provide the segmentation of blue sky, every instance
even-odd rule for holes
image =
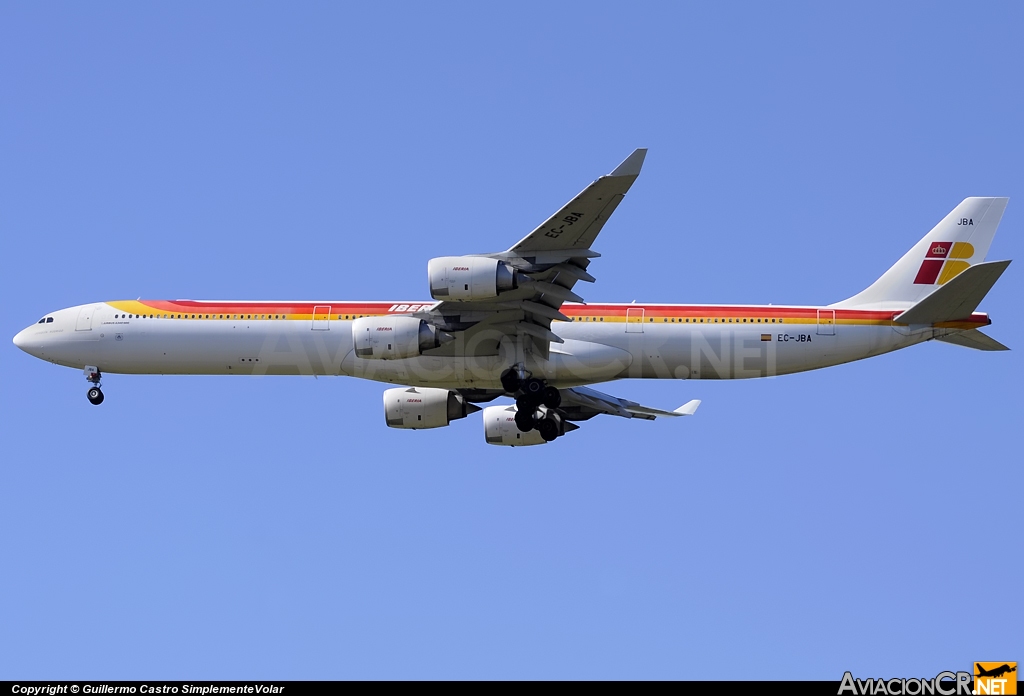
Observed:
[[[1022,282],[1014,264],[981,306],[995,319],[990,334],[1016,350],[993,355],[935,343],[829,370],[758,381],[616,383],[606,390],[657,407],[704,400],[695,418],[651,423],[601,418],[548,447],[511,450],[485,445],[478,415],[437,431],[401,432],[384,427],[379,384],[345,379],[107,376],[103,407],[89,406],[81,373],[35,360],[8,343],[0,351],[7,397],[0,402],[0,678],[811,678],[929,676],[979,660],[1022,660],[1021,533]],[[600,237],[589,301],[829,303],[865,288],[966,195],[1012,197],[988,258],[1021,258],[1023,12],[1019,4],[603,4],[221,3],[2,4],[0,22],[0,220],[6,262],[0,278],[0,334],[10,337],[49,310],[109,298],[427,300],[426,263],[431,256],[503,250],[636,147],[651,148],[643,174]]]

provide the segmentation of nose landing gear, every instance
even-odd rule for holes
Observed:
[[[93,366],[86,366],[84,371],[87,381],[93,385],[87,392],[87,398],[91,404],[98,405],[103,402],[104,396],[100,388],[101,384],[101,374],[98,368]]]

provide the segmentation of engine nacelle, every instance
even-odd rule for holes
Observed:
[[[399,359],[419,356],[425,350],[437,347],[452,337],[416,317],[401,316],[362,317],[352,322],[352,334],[354,350],[357,357],[367,359]]]
[[[469,301],[495,298],[502,292],[514,289],[519,285],[515,269],[498,259],[476,256],[462,256],[460,257],[442,257],[431,259],[428,264],[428,274],[431,297],[440,300]]]
[[[486,442],[493,445],[516,446],[523,446],[547,444],[536,429],[524,433],[519,430],[514,419],[517,410],[515,406],[493,406],[483,409],[483,418]]]
[[[481,410],[478,406],[467,402],[463,396],[456,392],[444,389],[420,387],[416,388],[396,388],[386,390],[383,395],[386,422],[389,427],[405,429],[427,429],[447,426],[453,420],[464,418],[469,414]]]

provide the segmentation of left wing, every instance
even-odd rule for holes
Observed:
[[[596,180],[542,224],[505,252],[476,255],[500,261],[517,270],[518,286],[491,299],[462,301],[444,300],[418,315],[444,331],[463,332],[465,340],[447,344],[431,351],[430,355],[464,354],[470,345],[473,356],[496,355],[502,339],[511,337],[525,351],[547,359],[551,342],[561,343],[562,339],[551,331],[551,321],[569,321],[560,311],[563,302],[585,302],[573,289],[577,281],[594,282],[595,278],[586,271],[591,259],[601,256],[590,248],[606,222],[639,175],[647,150],[637,149],[609,174]]]
[[[562,400],[559,410],[565,413],[568,420],[586,420],[600,414],[616,415],[621,417],[654,420],[658,417],[672,417],[693,415],[700,404],[701,400],[692,400],[673,411],[669,411],[643,406],[635,402],[609,395],[587,387],[577,387],[561,390]]]

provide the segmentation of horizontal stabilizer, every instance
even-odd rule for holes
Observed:
[[[894,322],[901,324],[933,324],[969,318],[1011,262],[1006,260],[978,264],[970,267],[923,299],[912,307],[895,318]]]
[[[937,340],[969,348],[986,351],[1001,351],[1010,350],[1009,348],[979,330],[969,330],[948,335],[937,338]]]

